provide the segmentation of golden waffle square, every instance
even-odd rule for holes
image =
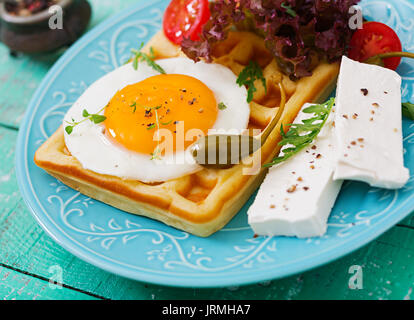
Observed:
[[[148,217],[197,236],[206,237],[221,229],[232,219],[262,182],[267,171],[264,167],[255,175],[245,175],[244,170],[250,165],[241,163],[228,170],[208,169],[170,181],[153,184],[147,184],[139,181],[125,180],[117,177],[98,174],[84,169],[78,161],[70,154],[65,145],[63,127],[60,127],[35,153],[35,163],[65,184],[87,196],[130,213]],[[251,32],[231,32],[227,40],[217,44],[214,49],[214,62],[225,65],[238,75],[251,60],[256,61],[263,69],[263,73],[267,83],[267,92],[260,80],[255,84],[257,91],[254,95],[254,101],[250,104],[251,110],[249,128],[264,130],[277,113],[281,99],[281,95],[278,83],[282,83],[288,99],[278,127],[272,133],[259,152],[262,165],[268,162],[281,150],[278,144],[281,139],[279,128],[281,124],[291,124],[305,102],[322,102],[328,97],[334,87],[339,70],[339,64],[321,63],[314,71],[312,76],[293,81],[281,72],[275,60],[266,48],[262,39]],[[152,47],[157,58],[167,58],[183,55],[180,49],[167,40],[161,30],[147,45],[146,50]]]

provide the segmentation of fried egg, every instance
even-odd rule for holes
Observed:
[[[231,70],[221,65],[201,62],[195,63],[187,58],[171,58],[156,61],[167,73],[160,74],[145,63],[140,63],[137,71],[129,63],[107,74],[91,85],[73,105],[64,117],[64,127],[73,122],[79,122],[70,134],[65,131],[65,141],[67,149],[82,165],[85,169],[101,174],[150,183],[163,182],[194,173],[201,169],[191,155],[189,146],[201,136],[207,134],[212,130],[241,131],[247,128],[250,113],[246,88],[236,85],[236,77]],[[106,120],[98,124],[85,120],[85,110],[90,114],[105,115]]]

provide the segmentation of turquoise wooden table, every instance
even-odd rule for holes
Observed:
[[[181,289],[151,285],[128,280],[101,270],[78,259],[53,242],[43,231],[31,215],[20,194],[17,185],[14,166],[15,145],[20,123],[30,98],[44,76],[62,52],[44,55],[11,57],[6,47],[0,44],[0,255],[0,299],[8,300],[13,299],[409,299],[414,296],[412,292],[414,285],[414,215],[403,221],[379,238],[363,248],[333,263],[308,272],[280,280],[238,288],[212,289]],[[134,0],[92,0],[93,16],[90,28],[113,14],[135,2]],[[50,281],[58,281],[61,285],[53,285]]]

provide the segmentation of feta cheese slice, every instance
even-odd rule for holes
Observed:
[[[256,234],[268,236],[295,236],[303,238],[323,235],[327,229],[327,221],[341,187],[342,181],[333,181],[335,150],[333,132],[333,111],[316,139],[310,146],[286,161],[271,168],[260,188],[255,201],[248,211],[248,221]],[[305,119],[313,117],[313,115],[300,112],[294,123],[299,123]],[[307,103],[302,110],[311,105]]]
[[[404,166],[403,154],[401,96],[401,77],[394,71],[377,66],[360,63],[343,56],[338,82],[336,102],[335,122],[336,126],[335,131],[337,150],[334,179],[343,180],[356,180],[365,182],[375,187],[394,189],[403,187],[409,179],[409,171]]]

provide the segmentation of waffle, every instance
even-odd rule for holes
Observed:
[[[35,157],[35,163],[68,186],[90,197],[130,213],[152,218],[179,229],[198,236],[206,237],[223,228],[241,208],[263,180],[267,171],[262,167],[256,175],[247,175],[243,174],[250,165],[243,163],[226,170],[206,169],[174,180],[153,184],[147,184],[139,181],[125,180],[117,177],[98,174],[84,169],[81,165],[69,152],[65,146],[63,128],[61,127],[37,150]],[[333,89],[339,70],[339,64],[321,63],[314,71],[312,76],[293,81],[281,72],[275,60],[266,48],[262,39],[254,34],[247,32],[231,32],[228,39],[217,44],[213,50],[214,62],[227,66],[237,75],[252,59],[262,67],[267,84],[267,91],[259,80],[255,85],[257,89],[251,107],[249,128],[264,130],[277,113],[281,99],[279,82],[283,84],[288,100],[278,127],[282,124],[292,123],[304,102],[318,102],[326,99]],[[180,48],[170,43],[160,31],[147,45],[146,49],[152,47],[157,59],[183,55]],[[280,132],[276,128],[256,155],[260,155],[261,163],[268,163],[279,151]]]

